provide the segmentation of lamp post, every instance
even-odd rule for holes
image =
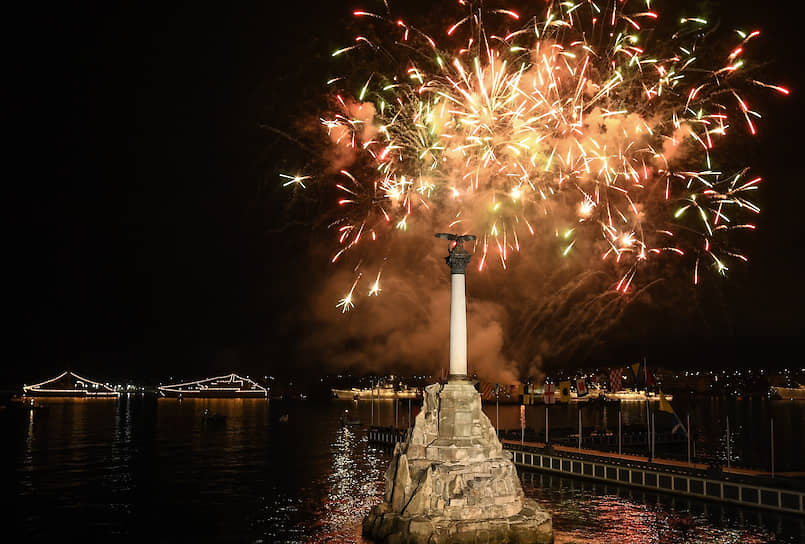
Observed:
[[[477,239],[475,235],[460,235],[445,233],[437,233],[435,237],[449,240],[452,242],[449,249],[449,253],[445,260],[451,271],[450,339],[449,375],[448,380],[466,380],[468,375],[467,366],[467,338],[466,315],[465,270],[472,256],[464,249],[463,242]]]

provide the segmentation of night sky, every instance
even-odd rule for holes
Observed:
[[[7,19],[10,35],[5,76],[11,122],[6,147],[8,201],[6,285],[10,346],[0,373],[0,387],[46,378],[68,367],[96,378],[154,380],[175,376],[198,377],[230,369],[247,374],[301,374],[310,369],[331,369],[306,345],[312,336],[308,297],[327,262],[311,252],[312,238],[322,234],[287,213],[288,196],[277,175],[305,166],[304,129],[324,108],[324,81],[333,73],[330,53],[352,40],[351,13],[354,8],[377,8],[374,2],[295,3],[295,14],[276,9],[274,1],[233,3],[171,2],[147,6],[136,3],[57,4],[22,7]],[[783,357],[788,348],[798,348],[805,327],[802,271],[804,187],[800,172],[804,99],[802,30],[787,3],[726,2],[725,18],[761,28],[767,72],[780,75],[774,81],[793,89],[788,99],[774,97],[761,106],[760,137],[751,141],[740,159],[766,180],[757,199],[763,209],[758,229],[745,248],[751,262],[720,285],[717,305],[732,326],[715,333],[690,339],[686,348],[700,354],[695,364],[773,366],[799,362],[802,356]],[[619,337],[608,357],[681,356],[680,337]],[[404,2],[398,5],[413,23],[428,2]],[[329,348],[361,350],[360,344]],[[439,258],[444,248],[433,244],[433,253]]]

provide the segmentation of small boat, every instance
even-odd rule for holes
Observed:
[[[205,423],[225,423],[227,416],[224,414],[222,414],[211,412],[206,407],[202,413],[202,421]]]
[[[352,416],[351,415],[348,410],[345,410],[340,419],[342,425],[350,426],[351,425],[359,425],[361,424],[360,420],[356,417]]]
[[[50,408],[48,405],[37,402],[33,398],[25,399],[15,397],[9,400],[8,406],[9,408],[18,409],[26,411],[37,412],[46,411]]]
[[[589,402],[595,398],[589,392],[581,396],[579,396],[577,392],[571,391],[569,395],[569,402],[578,403],[585,403]]]
[[[40,412],[49,410],[49,406],[45,404],[39,403],[37,403],[32,400],[31,401],[28,405],[28,409],[29,411]]]
[[[607,405],[618,405],[622,402],[620,398],[602,393],[598,396],[591,400],[600,404]]]

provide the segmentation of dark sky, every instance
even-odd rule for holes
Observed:
[[[344,27],[353,8],[372,6],[371,2],[294,3],[295,13],[279,11],[273,1],[232,3],[168,2],[148,6],[138,3],[53,4],[22,7],[10,17],[5,78],[11,123],[7,132],[5,185],[10,187],[6,286],[10,344],[0,376],[0,385],[42,378],[68,367],[98,376],[148,378],[198,374],[235,368],[254,374],[288,372],[307,367],[297,347],[306,340],[304,294],[317,268],[327,266],[308,257],[309,229],[289,222],[285,212],[287,193],[280,188],[277,174],[303,166],[305,151],[292,141],[303,119],[323,104],[323,81],[332,74],[329,54],[352,37]],[[725,17],[748,21],[762,29],[771,72],[794,92],[786,101],[774,100],[763,109],[762,137],[755,141],[745,160],[767,180],[759,197],[763,210],[756,235],[747,249],[752,261],[725,288],[736,325],[726,341],[761,346],[776,365],[784,347],[798,345],[804,326],[803,248],[802,114],[805,94],[801,31],[785,2],[771,3],[759,11],[757,2],[728,2]]]

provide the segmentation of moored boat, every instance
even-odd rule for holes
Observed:
[[[356,388],[346,389],[337,389],[333,388],[331,391],[333,395],[333,398],[344,400],[358,400],[360,397],[360,390]]]
[[[347,426],[361,425],[360,419],[356,416],[349,414],[349,410],[345,410],[340,419],[341,424]]]
[[[799,385],[796,387],[772,387],[770,392],[773,399],[782,400],[805,400],[805,386],[797,384]]]
[[[622,390],[617,392],[605,394],[607,400],[626,402],[644,402],[648,401],[650,402],[659,401],[660,399],[659,395],[655,393],[638,390],[639,391],[631,390]],[[671,401],[673,398],[672,394],[664,393],[665,399]]]
[[[91,398],[117,398],[121,394],[107,385],[84,378],[70,371],[66,371],[56,377],[33,385],[23,385],[24,397],[68,397]]]
[[[404,388],[396,391],[392,385],[382,385],[370,388],[358,389],[359,388],[343,389],[330,389],[334,398],[344,400],[359,400],[382,399],[413,399],[421,397],[421,391],[416,388]]]
[[[205,423],[221,424],[226,422],[227,416],[216,412],[210,412],[209,409],[205,408],[202,413],[202,422]]]
[[[159,395],[164,397],[187,398],[268,398],[268,390],[247,377],[242,377],[236,374],[231,374],[189,382],[158,386]]]

